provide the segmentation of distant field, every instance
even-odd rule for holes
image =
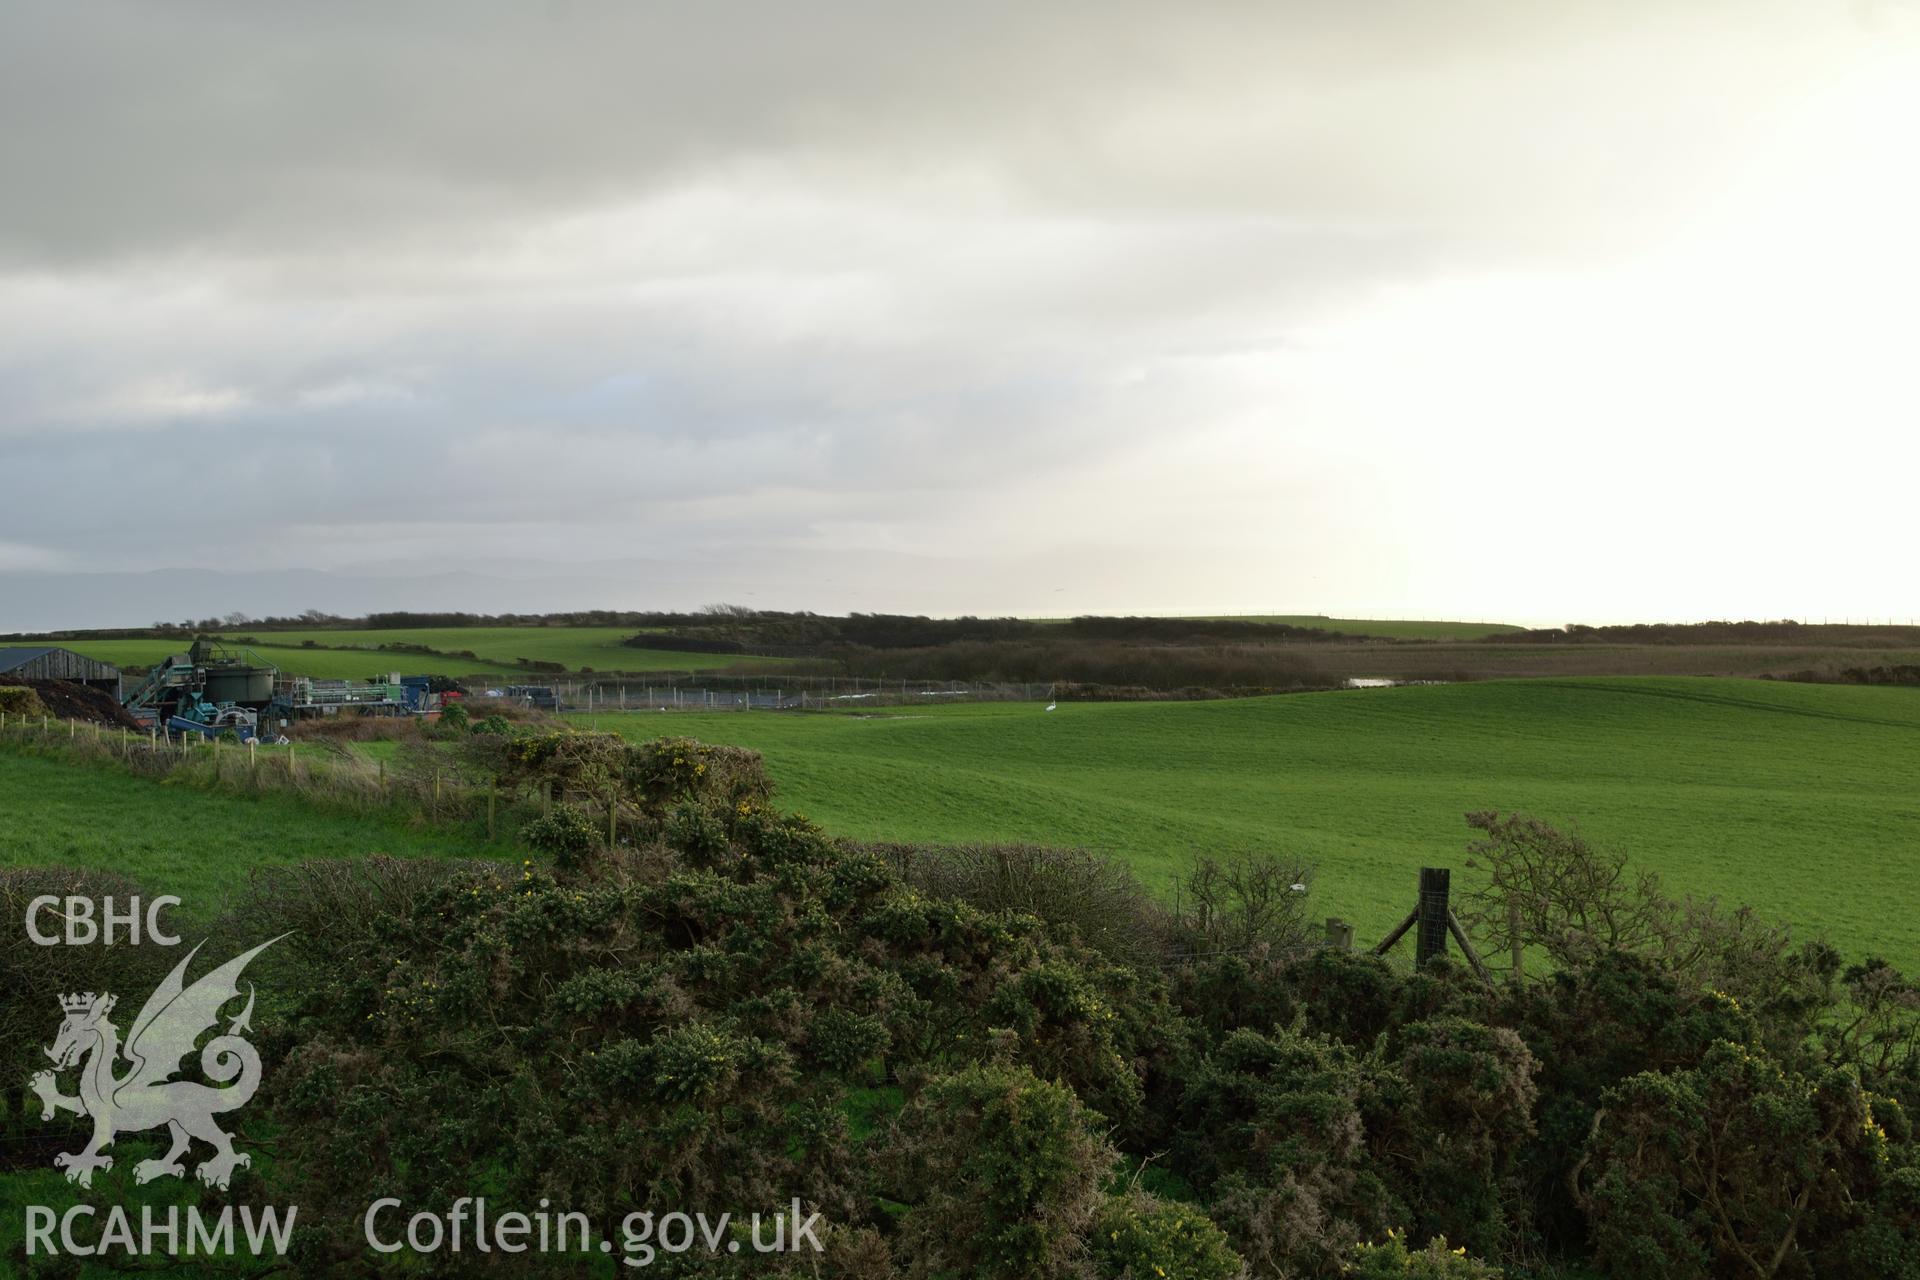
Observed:
[[[1127,859],[1158,886],[1201,850],[1272,849],[1317,863],[1314,913],[1353,919],[1367,938],[1376,937],[1410,907],[1419,865],[1450,865],[1465,879],[1463,812],[1486,808],[1519,809],[1572,824],[1663,874],[1673,890],[1750,903],[1806,932],[1827,934],[1855,957],[1874,950],[1912,966],[1920,954],[1920,691],[1675,678],[1506,681],[1195,703],[1063,704],[1051,714],[1032,704],[953,704],[884,715],[711,713],[594,716],[596,724],[641,737],[671,732],[763,750],[783,803],[848,836],[923,840],[1018,839],[1096,847]]]
[[[407,827],[370,817],[326,810],[279,793],[248,797],[166,785],[109,767],[92,767],[33,757],[0,750],[0,865],[55,865],[119,870],[160,891],[179,895],[188,913],[209,918],[229,895],[243,887],[249,868],[319,858],[345,858],[384,853],[399,857],[489,856],[483,843],[444,832]]]
[[[636,633],[632,627],[481,627],[384,630],[324,630],[260,633],[260,639],[295,647],[308,638],[321,645],[375,648],[383,644],[419,644],[445,653],[471,652],[491,670],[513,670],[517,659],[562,663],[568,671],[677,671],[710,670],[735,666],[778,666],[783,659],[704,654],[625,647],[620,641]]]
[[[366,654],[270,645],[246,645],[256,654],[289,674],[324,679],[362,679],[398,670],[407,673],[429,672],[453,676],[480,675],[502,670],[498,664],[400,654]],[[147,667],[189,647],[178,639],[130,640],[85,640],[50,642],[82,654],[123,667]]]
[[[786,660],[626,648],[618,642],[633,630],[625,628],[436,628],[387,631],[312,631],[259,633],[261,643],[244,645],[288,673],[324,679],[356,679],[393,671],[459,676],[517,672],[516,658],[564,664],[568,670],[696,671],[745,666],[777,666]],[[187,647],[187,640],[157,639],[48,641],[82,654],[123,666],[147,666]],[[423,645],[448,654],[471,650],[475,659],[376,651],[382,643]],[[301,647],[307,638],[319,645],[367,649],[367,654]]]

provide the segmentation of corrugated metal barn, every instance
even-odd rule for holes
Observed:
[[[121,693],[121,672],[114,665],[92,659],[63,648],[38,646],[34,647],[0,647],[0,685],[12,679],[33,679],[60,680],[87,685],[108,692],[118,699]]]

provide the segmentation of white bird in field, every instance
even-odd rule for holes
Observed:
[[[1051,702],[1046,706],[1045,711],[1050,712],[1054,711],[1057,706],[1057,702]]]

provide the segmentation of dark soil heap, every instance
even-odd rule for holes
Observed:
[[[48,714],[57,719],[68,719],[115,728],[143,729],[142,725],[124,710],[112,695],[89,686],[66,681],[38,679],[8,679],[2,682],[11,687],[25,687],[33,690],[45,707]]]

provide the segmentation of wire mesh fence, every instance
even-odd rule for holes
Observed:
[[[1045,701],[1057,686],[1039,683],[885,680],[835,676],[746,676],[690,675],[683,679],[611,677],[560,677],[538,686],[549,694],[517,695],[535,703],[551,698],[551,707],[564,712],[822,710],[931,705],[953,701]],[[485,691],[506,697],[509,689],[528,686],[503,686]]]

